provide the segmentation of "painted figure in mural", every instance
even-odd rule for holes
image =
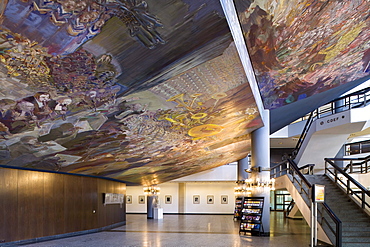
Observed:
[[[36,116],[39,121],[42,121],[50,117],[56,105],[56,102],[50,98],[50,94],[46,92],[38,92],[32,96],[27,97],[22,100],[25,101],[32,103],[34,106],[33,114]]]
[[[68,110],[68,106],[72,103],[72,99],[68,97],[64,97],[57,99],[56,102],[57,103],[54,109],[55,113],[56,113],[61,116],[63,120],[66,120],[66,115]]]
[[[7,134],[8,135],[10,136],[12,134],[9,132],[9,128],[6,126],[1,122],[0,123],[0,140],[1,138],[6,139]]]
[[[35,123],[37,126],[37,118],[34,114],[34,105],[30,102],[24,100],[20,100],[22,101],[17,102],[15,108],[11,110],[10,114],[11,122],[11,126],[10,131],[13,133],[17,133],[22,132],[26,130],[33,130],[35,126],[34,127]]]
[[[154,16],[148,12],[148,5],[145,1],[139,0],[127,1],[123,0],[119,0],[119,7],[116,9],[120,10],[116,14],[126,25],[129,30],[130,35],[137,38],[142,44],[152,50],[157,44],[165,44],[164,40],[156,29],[157,27],[161,27],[163,26],[159,19]]]
[[[0,102],[0,135],[4,137],[4,139],[6,135],[11,135],[10,130],[11,124],[13,120],[12,119],[12,113],[16,103],[14,100],[8,99],[1,99]]]
[[[93,90],[88,92],[87,92],[84,99],[88,106],[94,110],[95,112],[96,110],[97,104],[99,100],[98,101],[97,95],[97,91]]]
[[[12,100],[4,99],[1,99],[0,102],[0,138],[2,138],[6,139],[6,136],[10,136],[11,134],[8,127],[2,122],[5,121],[6,123],[6,116],[12,105],[12,104],[9,103],[16,103]]]

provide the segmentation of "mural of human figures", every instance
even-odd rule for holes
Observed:
[[[130,185],[146,185],[157,184],[210,169],[244,158],[250,151],[250,133],[264,125],[219,1],[175,0],[90,0],[76,1],[10,0],[0,3],[0,165],[14,166],[107,177],[120,180]],[[367,45],[369,26],[369,1],[315,1],[296,0],[292,2],[269,0],[245,1],[234,0],[236,5],[265,108],[274,109],[349,82],[369,76],[369,49]]]

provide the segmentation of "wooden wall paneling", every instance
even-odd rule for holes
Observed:
[[[9,242],[80,231],[90,229],[94,229],[125,221],[125,203],[118,205],[108,205],[104,206],[103,193],[114,193],[125,194],[126,184],[113,181],[96,178],[23,170],[14,169],[0,168],[0,241]]]
[[[45,211],[44,206],[44,202],[42,199],[44,196],[44,172],[32,172],[31,176],[29,190],[29,196],[27,197],[29,205],[29,213],[35,217],[31,223],[31,229],[30,233],[29,238],[40,237],[44,236],[43,228],[44,220],[44,213]]]
[[[30,218],[26,216],[29,214],[28,213],[27,204],[28,189],[27,189],[30,182],[29,181],[29,176],[30,172],[26,171],[18,170],[18,223],[17,221],[18,229],[19,239],[26,239],[28,234],[26,231],[32,226],[30,222]]]
[[[97,204],[98,212],[97,210],[98,216],[98,227],[102,227],[107,225],[106,223],[107,221],[106,206],[104,206],[103,193],[106,193],[107,184],[107,180],[99,179],[98,180],[98,194],[97,192],[98,200],[98,206]]]
[[[18,204],[18,196],[17,198],[18,186],[17,182],[18,178],[18,170],[14,170],[10,169],[0,168],[0,218],[1,216],[0,225],[0,242],[8,242],[17,240],[21,239],[19,237],[17,224],[18,222],[18,210],[17,212]]]
[[[94,178],[85,177],[83,180],[82,186],[83,200],[82,225],[82,229],[84,230],[97,228],[97,205],[98,201],[97,188],[98,190],[97,183],[98,179]]]
[[[18,172],[18,227],[19,235],[20,239],[27,239],[39,237],[43,236],[43,211],[44,213],[43,201],[42,199],[44,194],[43,177],[44,173],[40,172],[20,170]]]
[[[82,228],[81,223],[82,219],[81,218],[82,196],[82,191],[81,187],[82,185],[81,181],[82,177],[69,175],[64,176],[64,205],[65,209],[64,213],[65,225],[64,231],[65,233],[78,231]]]
[[[44,236],[56,235],[64,233],[65,222],[64,215],[64,179],[65,175],[53,173],[44,173],[44,197],[43,197],[45,209],[44,218]]]

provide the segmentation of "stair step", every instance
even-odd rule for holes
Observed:
[[[360,229],[356,231],[357,230],[351,229],[352,230],[344,229],[346,230],[342,232],[342,236],[345,237],[368,237],[370,233],[370,229],[366,231],[362,230],[360,230]]]
[[[325,175],[306,175],[307,180],[312,184],[316,184],[325,185],[325,201],[333,212],[335,213],[342,222],[342,235],[343,247],[363,247],[367,246],[370,247],[370,219],[368,215],[366,215],[346,193],[346,192]],[[328,224],[335,230],[335,225],[332,221]]]
[[[329,207],[333,210],[335,214],[339,214],[352,215],[356,215],[360,217],[366,217],[366,215],[362,214],[364,213],[357,209],[359,208],[354,208],[348,207],[347,209],[332,207],[331,206],[329,203]]]
[[[343,237],[342,240],[343,243],[350,243],[348,242],[357,243],[363,243],[363,246],[365,247],[364,243],[369,243],[370,246],[370,237]]]
[[[352,220],[344,221],[342,221],[343,228],[344,227],[350,227],[356,225],[354,226],[361,227],[370,227],[370,223],[368,219],[364,219],[353,221],[353,218]]]
[[[342,243],[342,247],[365,247],[364,243],[357,243],[353,242],[349,242],[347,243]]]

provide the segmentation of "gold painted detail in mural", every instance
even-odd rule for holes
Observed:
[[[198,139],[206,137],[215,135],[219,133],[223,130],[223,127],[219,125],[211,124],[203,124],[205,125],[200,125],[193,128],[188,131],[188,135],[193,137],[196,139]]]
[[[176,108],[181,110],[164,113],[157,119],[161,120],[166,120],[172,124],[172,128],[179,129],[188,130],[187,134],[195,140],[215,135],[221,132],[223,128],[222,126],[215,124],[209,123],[207,122],[221,114],[219,111],[215,110],[220,100],[228,96],[223,92],[212,94],[211,98],[214,102],[207,105],[198,99],[204,94],[200,93],[195,93],[189,96],[192,99],[188,100],[185,99],[185,93],[178,94],[168,99],[167,101],[171,101],[177,103]]]
[[[24,38],[17,34],[13,34],[7,31],[3,30],[0,34],[0,62],[6,67],[9,76],[17,77],[21,77],[25,79],[28,84],[35,86],[39,86],[45,84],[49,80],[50,76],[50,70],[46,63],[44,58],[50,57],[45,48],[37,44],[37,42],[32,42],[28,39]]]
[[[364,27],[366,27],[366,23],[361,23],[350,30],[346,33],[343,34],[343,33],[339,31],[333,35],[337,36],[341,35],[337,43],[322,51],[319,51],[318,54],[322,54],[326,55],[325,58],[325,63],[329,62],[339,55],[344,49],[348,47],[348,45],[356,39]]]

